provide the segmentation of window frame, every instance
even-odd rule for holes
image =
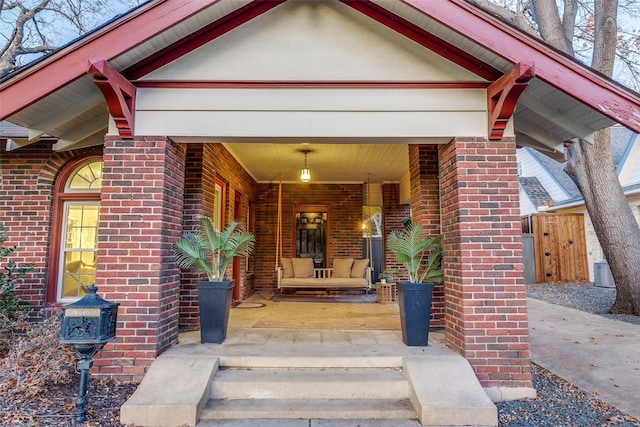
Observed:
[[[60,293],[59,286],[60,272],[62,249],[62,234],[64,227],[63,222],[65,218],[65,203],[70,202],[97,202],[99,206],[102,191],[81,192],[77,190],[69,190],[67,186],[74,174],[87,164],[97,161],[103,162],[102,156],[89,155],[72,160],[66,164],[59,174],[54,187],[54,200],[52,206],[52,223],[49,257],[47,282],[46,305],[59,305],[71,301],[71,299],[66,299],[62,300],[58,298]]]

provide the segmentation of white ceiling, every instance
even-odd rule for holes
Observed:
[[[299,182],[301,170],[304,164],[304,154],[298,150],[312,150],[307,156],[307,165],[311,172],[311,183],[363,183],[369,179],[372,183],[391,182],[399,182],[408,172],[408,144],[400,142],[381,144],[343,143],[313,143],[301,142],[275,143],[226,143],[225,146],[230,152],[258,182],[278,182],[281,178],[283,182]]]

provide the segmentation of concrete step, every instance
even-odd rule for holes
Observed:
[[[234,421],[268,419],[385,419],[418,419],[422,425],[439,426],[460,426],[465,425],[498,426],[497,410],[481,386],[468,362],[458,354],[434,355],[374,359],[370,357],[272,357],[262,358],[258,356],[230,358],[209,357],[205,355],[177,356],[162,355],[156,360],[135,393],[121,408],[121,422],[126,425],[174,427],[185,425],[194,426],[201,420],[223,420]],[[389,425],[395,425],[396,421],[389,421]]]
[[[339,418],[348,419],[415,419],[417,415],[409,399],[241,399],[215,400],[211,399],[201,413],[201,420],[228,419],[333,419]]]
[[[356,368],[342,369],[329,368],[314,369],[225,369],[218,371],[213,379],[210,390],[210,399],[266,399],[271,398],[296,399],[402,399],[409,398],[410,392],[409,384],[400,369],[387,368],[383,369],[360,369]]]

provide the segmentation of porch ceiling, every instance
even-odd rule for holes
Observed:
[[[106,103],[90,77],[86,75],[86,60],[74,57],[88,49],[92,58],[97,47],[112,67],[124,74],[175,43],[251,3],[247,0],[224,0],[198,3],[198,7],[161,0],[149,3],[22,71],[0,81],[0,91],[7,89],[4,105],[0,105],[0,118],[29,129],[28,135],[14,138],[8,148],[13,149],[38,141],[44,134],[62,140],[53,149],[64,150],[99,144],[108,124]],[[615,122],[575,97],[580,88],[569,88],[574,95],[554,87],[544,79],[534,78],[520,99],[513,117],[515,132],[518,143],[557,154],[562,153],[562,141],[578,136],[588,138],[592,131],[611,125]],[[400,159],[408,143],[429,143],[429,140],[394,140],[395,146],[386,141],[368,140],[364,141],[346,140],[354,145],[335,144],[345,141],[312,141],[319,149],[307,158],[316,182],[351,182],[365,180],[369,174],[379,176],[381,180],[397,181],[406,171],[406,160],[393,166],[390,159]],[[401,18],[425,33],[427,38],[438,37],[491,69],[506,73],[514,65],[508,57],[488,48],[419,10],[416,0],[370,2],[372,8],[382,8],[388,16]],[[295,151],[299,143],[310,141],[248,141],[255,143],[248,145],[226,139],[227,147],[258,181],[271,181],[282,172],[284,180],[297,180],[295,172],[302,166],[303,156]],[[12,90],[21,88],[20,83],[37,83],[38,76],[42,79],[52,78],[58,86],[21,93],[22,105],[17,105]],[[170,10],[173,15],[184,14],[171,23],[165,19]],[[138,17],[149,25],[135,24]],[[65,58],[73,56],[73,61],[65,62]],[[37,88],[39,84],[30,84],[30,88]]]
[[[299,150],[311,150],[307,156],[307,163],[311,173],[311,183],[363,183],[369,179],[372,183],[391,182],[399,182],[408,172],[408,144],[402,140],[392,143],[367,144],[355,143],[332,143],[291,141],[283,143],[225,143],[225,146],[232,154],[258,182],[278,182],[281,178],[283,182],[300,182],[300,173],[304,163],[304,155]]]

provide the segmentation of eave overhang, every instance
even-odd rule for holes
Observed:
[[[123,18],[54,54],[30,68],[0,83],[3,101],[0,105],[0,121],[70,83],[86,75],[88,59],[95,56],[98,51],[100,57],[109,61],[130,50],[152,37],[221,0],[191,1],[156,1],[123,17]],[[141,26],[138,19],[142,19],[145,24]]]
[[[547,45],[511,27],[498,19],[463,0],[400,0],[404,3],[429,16],[457,33],[473,40],[495,54],[514,64],[521,63],[535,63],[537,78],[599,112],[616,122],[640,134],[640,95],[633,93],[595,71],[552,49]]]

